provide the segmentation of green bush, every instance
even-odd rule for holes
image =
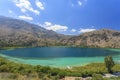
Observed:
[[[103,80],[103,78],[101,74],[95,74],[95,72],[92,76],[92,80]]]
[[[112,68],[115,64],[113,60],[112,56],[108,56],[104,58],[106,59],[104,60],[105,64],[105,65],[109,73],[112,73],[112,71],[113,73]]]
[[[60,79],[65,77],[66,76],[66,72],[64,71],[60,71],[59,74],[58,74]]]
[[[51,70],[50,74],[51,72],[51,76],[57,76],[59,74],[60,70],[61,69],[55,68],[51,69]]]

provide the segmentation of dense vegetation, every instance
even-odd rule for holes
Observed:
[[[75,67],[74,67],[71,69],[62,69],[56,68],[45,66],[39,66],[41,65],[33,66],[25,64],[21,64],[12,62],[5,59],[1,57],[0,58],[0,73],[8,73],[12,74],[8,77],[13,78],[15,78],[15,80],[18,78],[20,78],[20,76],[25,76],[27,78],[31,78],[31,79],[33,78],[39,80],[39,79],[46,80],[57,80],[65,77],[66,76],[81,77],[93,76],[96,77],[92,74],[99,74],[101,75],[105,73],[108,73],[107,68],[106,68],[104,63],[92,63],[85,66]],[[120,65],[118,64],[116,64],[112,69],[113,73],[114,72],[120,71]],[[98,76],[99,78],[99,75]]]

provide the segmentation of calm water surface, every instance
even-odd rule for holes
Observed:
[[[1,50],[0,53],[1,53],[0,55],[7,58],[7,59],[18,62],[27,64],[38,65],[48,66],[57,67],[62,67],[73,66],[77,66],[86,64],[94,62],[102,62],[104,61],[104,57],[109,55],[113,56],[114,60],[117,62],[119,62],[120,58],[120,50],[118,49],[108,49],[92,48],[82,48],[66,47],[41,47],[43,48],[38,47],[36,48],[24,48],[9,50]]]

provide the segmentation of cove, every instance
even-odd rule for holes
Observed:
[[[20,63],[35,65],[49,66],[53,67],[57,67],[64,68],[68,66],[72,66],[71,67],[75,66],[79,66],[95,62],[102,62],[104,61],[104,57],[110,55],[111,55],[116,62],[119,62],[120,60],[120,49],[110,49],[94,48],[84,48],[68,47],[41,47],[43,48],[39,47],[34,47],[36,48],[21,48],[9,50],[0,50],[0,56],[4,57],[9,60]]]

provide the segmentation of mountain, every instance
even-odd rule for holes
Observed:
[[[13,46],[15,47],[30,46],[45,46],[58,45],[60,44],[60,40],[69,38],[69,36],[61,35],[63,34],[58,34],[55,32],[51,30],[47,30],[43,28],[40,26],[26,22],[22,20],[19,20],[6,17],[0,16],[0,47],[9,47]]]
[[[103,30],[99,30],[85,33],[78,36],[75,36],[70,38],[66,41],[65,42],[66,45],[69,45],[83,47],[94,47],[109,48],[120,48],[120,32],[118,31],[107,29],[101,29]]]
[[[40,26],[33,24],[27,22],[22,20],[14,19],[7,17],[0,16],[0,48],[5,47],[25,47],[30,46],[34,47],[39,46],[69,46],[86,47],[91,47],[112,48],[120,48],[120,32],[118,31],[107,29],[99,30],[85,33],[81,34],[78,36],[69,36],[61,34],[59,34],[51,30],[47,30]]]

